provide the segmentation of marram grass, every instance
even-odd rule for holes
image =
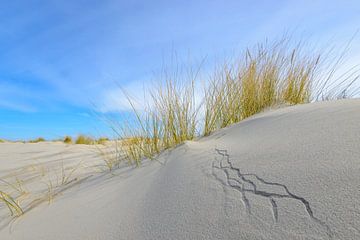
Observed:
[[[358,70],[354,68],[350,69],[347,73],[335,81],[331,81],[335,71],[336,64],[324,69],[325,58],[319,53],[307,53],[298,45],[291,47],[287,41],[280,41],[273,44],[263,44],[247,50],[236,59],[226,62],[219,66],[205,79],[201,78],[197,71],[190,71],[183,76],[176,73],[172,74],[166,73],[162,82],[145,95],[149,96],[143,109],[139,110],[134,101],[129,95],[125,94],[132,108],[133,118],[111,127],[117,135],[117,139],[110,141],[108,145],[115,143],[115,149],[109,152],[106,146],[109,139],[105,138],[96,139],[83,135],[78,136],[74,143],[79,144],[102,144],[97,147],[104,160],[105,168],[111,172],[124,159],[130,164],[139,166],[144,158],[153,159],[164,150],[172,148],[177,145],[200,136],[206,136],[217,130],[231,125],[273,106],[282,105],[293,105],[317,101],[351,97],[358,93],[356,88],[351,88],[358,79]],[[59,181],[55,183],[50,179],[46,182],[47,190],[47,198],[49,202],[70,183],[79,181],[74,175],[81,165],[81,161],[76,167],[66,168],[62,164]],[[0,191],[0,200],[9,210],[12,215],[22,215],[24,211],[18,202],[20,197],[14,198],[8,193]],[[25,192],[19,180],[14,184],[8,184],[20,194]],[[205,82],[203,91],[199,93],[196,87],[199,81]],[[43,177],[47,174],[45,169],[41,167],[39,176]],[[73,143],[73,139],[65,136],[64,143]],[[31,142],[40,142],[45,140],[40,138]],[[200,98],[195,97],[200,94]]]
[[[2,191],[0,191],[0,202],[2,202],[6,205],[9,210],[12,216],[13,215],[19,216],[23,214],[23,211],[19,204],[18,204],[14,198],[13,198],[8,194]]]
[[[40,137],[33,140],[30,140],[29,143],[34,143],[45,142],[46,140],[44,138]]]
[[[64,143],[68,144],[72,144],[73,142],[72,137],[70,136],[65,136],[63,140]]]
[[[206,79],[200,79],[198,72],[190,70],[185,74],[179,74],[178,69],[172,74],[165,72],[163,81],[154,89],[147,91],[144,95],[151,96],[144,100],[148,103],[142,110],[136,108],[135,101],[124,92],[132,108],[134,119],[110,126],[121,140],[122,151],[127,161],[131,164],[140,165],[143,158],[154,159],[162,151],[173,147],[187,140],[192,140],[196,137],[209,135],[214,131],[225,127],[242,120],[273,106],[302,104],[317,101],[352,97],[359,89],[351,88],[359,77],[359,69],[353,68],[335,80],[335,73],[338,67],[338,62],[337,58],[334,65],[325,55],[304,49],[304,44],[291,44],[290,39],[283,39],[271,44],[267,42],[246,50],[240,56],[217,67],[215,71]],[[198,93],[195,86],[200,81],[205,84],[200,99],[195,103],[195,97]],[[343,58],[343,52],[339,58]]]
[[[227,126],[240,121],[261,111],[272,106],[282,104],[289,104],[291,105],[305,103],[309,102],[311,97],[311,86],[314,81],[317,81],[316,74],[319,63],[320,55],[315,55],[307,56],[301,55],[300,49],[287,49],[287,45],[277,44],[273,46],[259,45],[252,51],[248,50],[233,63],[221,65],[211,79],[205,91],[205,99],[204,103],[205,111],[203,134],[208,135],[213,131]]]
[[[160,85],[150,92],[150,104],[141,112],[135,108],[132,100],[127,96],[133,110],[136,120],[135,124],[127,122],[116,132],[122,140],[122,145],[125,158],[130,163],[134,163],[140,165],[142,158],[154,159],[155,156],[165,149],[171,148],[187,140],[191,140],[195,138],[197,133],[197,120],[198,108],[195,102],[195,95],[194,82],[189,82],[180,84],[176,79],[168,78],[163,85]]]
[[[75,143],[76,144],[82,144],[91,145],[95,143],[95,140],[90,137],[84,135],[80,135],[76,138]]]

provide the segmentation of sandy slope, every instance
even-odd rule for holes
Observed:
[[[0,239],[201,239],[360,239],[360,100],[345,100],[333,102],[319,103],[285,108],[261,114],[195,142],[188,142],[171,151],[166,152],[158,159],[166,164],[164,166],[156,162],[145,163],[143,167],[134,170],[127,168],[119,169],[114,176],[108,174],[96,175],[69,189],[55,199],[51,206],[43,203],[0,231]],[[0,150],[2,158],[4,149],[0,143]],[[9,169],[1,167],[0,172]]]

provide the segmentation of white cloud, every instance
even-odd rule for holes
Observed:
[[[143,91],[149,89],[142,83],[138,81],[134,81],[136,82],[132,82],[125,86],[116,86],[107,89],[103,91],[99,102],[95,103],[97,110],[104,113],[109,112],[118,112],[129,111],[133,110],[133,106],[137,110],[144,110],[146,105],[149,103],[145,99],[149,100],[149,96],[145,96],[147,91]]]

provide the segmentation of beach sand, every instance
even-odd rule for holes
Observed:
[[[64,185],[61,190],[50,203],[43,201],[32,208],[19,218],[9,218],[6,207],[0,202],[1,223],[0,240],[81,239],[97,239],[101,240],[122,239],[307,239],[360,239],[360,100],[353,99],[293,106],[264,112],[198,140],[186,142],[174,149],[163,152],[156,161],[145,161],[141,168],[122,167],[111,174],[94,169],[93,165],[101,167],[101,160],[93,146],[67,145],[60,143],[39,143],[35,144],[9,143],[0,143],[0,178],[10,179],[9,173],[24,177],[36,162],[49,167],[62,160],[66,167],[76,165],[81,160],[85,166],[71,177],[77,180]],[[36,190],[37,182],[31,180],[23,185]]]

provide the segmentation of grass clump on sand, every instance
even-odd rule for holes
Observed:
[[[150,92],[150,100],[151,104],[148,104],[143,111],[139,111],[135,108],[135,104],[127,95],[129,102],[132,107],[136,120],[125,122],[125,127],[121,127],[120,131],[116,131],[122,140],[123,151],[128,162],[139,165],[143,157],[152,159],[163,150],[170,148],[187,140],[192,140],[196,135],[197,116],[198,110],[195,103],[194,82],[191,81],[186,84],[181,84],[169,75],[167,77],[165,84],[158,86]]]
[[[40,137],[33,140],[30,140],[29,143],[34,143],[45,142],[46,140],[44,138]]]
[[[144,95],[151,96],[144,100],[148,104],[140,111],[136,106],[135,101],[124,92],[132,108],[134,118],[112,127],[122,141],[123,151],[128,162],[139,165],[144,157],[152,159],[163,150],[173,147],[187,140],[191,140],[198,136],[207,136],[212,132],[240,121],[273,106],[293,105],[318,101],[352,97],[359,89],[351,88],[359,76],[359,69],[353,68],[336,78],[335,73],[345,53],[337,58],[329,58],[328,54],[317,53],[308,49],[304,49],[304,45],[299,43],[293,44],[286,38],[271,44],[267,42],[246,50],[238,57],[219,66],[209,77],[202,81],[205,87],[202,92],[195,92],[195,85],[199,78],[198,71],[189,71],[188,74],[180,75],[177,68],[174,74],[165,73],[165,80],[154,90],[149,90]],[[195,103],[195,95],[198,101]]]
[[[75,144],[82,144],[91,145],[95,143],[95,140],[92,138],[81,134],[81,135],[78,136],[75,141]]]
[[[69,144],[75,143],[76,144],[82,144],[89,145],[100,144],[104,145],[106,142],[110,141],[109,138],[105,137],[101,137],[97,139],[95,139],[91,137],[81,134],[75,140],[75,142],[74,143],[72,137],[68,136],[65,136],[65,138],[63,140],[64,143]]]
[[[6,140],[0,139],[0,143],[4,143],[5,141]]]
[[[106,144],[106,142],[110,141],[110,139],[106,137],[101,137],[96,140],[96,144],[102,144],[102,145]]]
[[[97,139],[95,139],[91,137],[84,135],[83,136],[82,134],[78,136],[75,141],[75,144],[82,144],[89,145],[100,144],[104,145],[106,142],[110,141],[110,139],[106,137],[101,137]],[[72,141],[71,137],[66,137],[64,140],[65,143],[72,143]],[[67,142],[65,141],[66,139],[67,141]]]
[[[291,105],[305,103],[311,101],[312,85],[320,79],[316,79],[320,62],[321,54],[313,54],[305,55],[299,45],[291,49],[285,40],[272,45],[266,44],[257,46],[252,50],[247,50],[234,62],[230,64],[225,64],[219,68],[212,77],[205,91],[204,103],[205,115],[203,131],[203,135],[208,135],[213,131],[227,126],[234,123],[238,122],[263,110],[274,105],[287,104]]]
[[[13,198],[8,194],[2,191],[0,191],[0,202],[2,202],[6,205],[9,210],[11,214],[12,215],[17,214],[15,215],[19,216],[23,214],[23,211],[19,204],[18,204],[14,198]]]
[[[65,136],[63,140],[64,143],[68,144],[72,144],[73,142],[72,137],[70,136]]]

